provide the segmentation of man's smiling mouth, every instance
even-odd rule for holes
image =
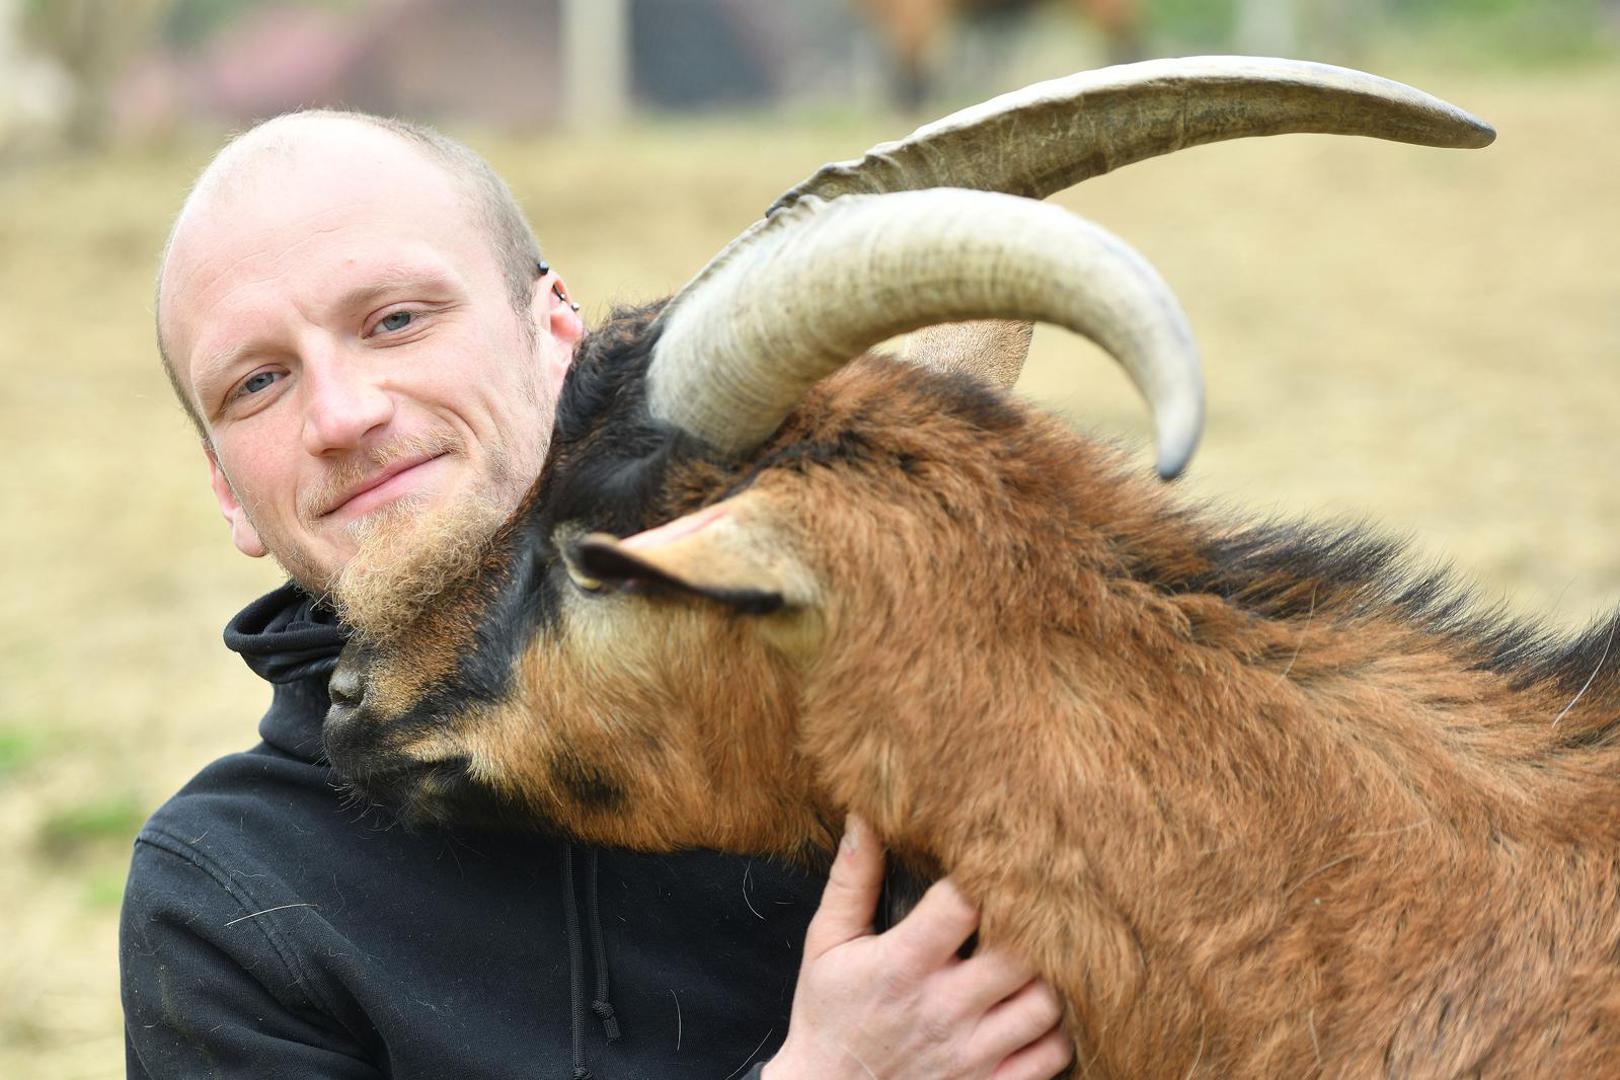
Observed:
[[[406,493],[423,479],[420,470],[447,456],[449,451],[415,455],[403,459],[343,491],[319,517],[326,518],[336,515],[362,515]]]

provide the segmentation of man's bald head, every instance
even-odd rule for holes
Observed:
[[[256,183],[275,183],[276,162],[290,159],[310,143],[332,135],[335,126],[358,125],[396,137],[450,177],[463,196],[472,223],[487,239],[492,253],[503,274],[514,310],[524,315],[529,309],[540,252],[532,230],[508,187],[481,156],[462,143],[431,128],[395,118],[335,110],[312,110],[273,117],[238,135],[223,147],[198,177],[171,230],[159,266],[156,302],[158,348],[171,385],[200,435],[207,439],[207,429],[170,352],[164,329],[164,283],[175,242],[189,220],[213,202],[248,194]]]

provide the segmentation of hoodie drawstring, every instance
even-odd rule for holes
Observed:
[[[573,1062],[572,1080],[594,1080],[586,1059],[584,1047],[587,1008],[584,988],[584,949],[581,933],[577,893],[574,882],[574,850],[572,844],[564,842],[562,846],[562,875],[564,919],[568,944],[572,1022]],[[609,986],[606,954],[598,907],[598,854],[593,848],[587,855],[587,931],[590,936],[597,979],[595,1000],[587,1007],[601,1019],[606,1037],[610,1042],[620,1037],[620,1031],[608,993]]]
[[[597,977],[596,998],[591,1004],[591,1010],[601,1019],[606,1039],[611,1042],[620,1038],[620,1031],[613,1007],[609,999],[609,977],[604,935],[601,924],[598,903],[598,851],[592,847],[587,855],[587,932],[593,944],[593,960]]]

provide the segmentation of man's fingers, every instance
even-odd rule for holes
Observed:
[[[901,961],[915,970],[933,970],[949,961],[977,928],[980,913],[947,877],[931,886],[914,909],[885,935]],[[1003,996],[1018,984],[1003,990]]]
[[[1010,952],[993,947],[979,950],[969,959],[948,974],[952,996],[960,1003],[964,1015],[983,1015],[1031,985],[1036,973],[1031,965]]]
[[[802,962],[805,966],[828,951],[849,941],[872,933],[872,923],[882,885],[884,860],[882,849],[875,834],[858,816],[850,815],[846,820],[845,833],[825,887],[821,902],[807,930]]]
[[[984,1013],[973,1034],[974,1055],[987,1060],[1000,1060],[1038,1041],[1056,1028],[1062,1020],[1062,1002],[1049,985],[1039,980],[1030,980],[1016,992]]]
[[[992,1073],[991,1080],[1050,1080],[1071,1064],[1074,1058],[1074,1046],[1062,1029],[1054,1029],[1042,1038],[1003,1060]]]

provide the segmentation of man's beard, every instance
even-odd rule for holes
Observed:
[[[451,585],[478,572],[490,541],[510,514],[510,508],[486,491],[475,491],[435,506],[420,498],[404,497],[362,519],[353,529],[360,543],[354,556],[334,575],[328,593],[340,620],[360,636],[377,641],[391,640],[410,626],[421,612]]]
[[[454,490],[438,496],[406,495],[358,519],[347,528],[357,545],[354,555],[339,568],[322,567],[296,542],[269,544],[270,552],[295,583],[332,606],[342,621],[362,636],[382,640],[402,632],[430,602],[452,584],[475,572],[490,541],[528,488],[517,476],[510,454],[486,448],[488,468],[470,490]],[[306,521],[318,517],[341,492],[397,462],[414,456],[465,453],[465,442],[452,433],[436,433],[396,441],[348,462],[302,499],[299,511]]]

